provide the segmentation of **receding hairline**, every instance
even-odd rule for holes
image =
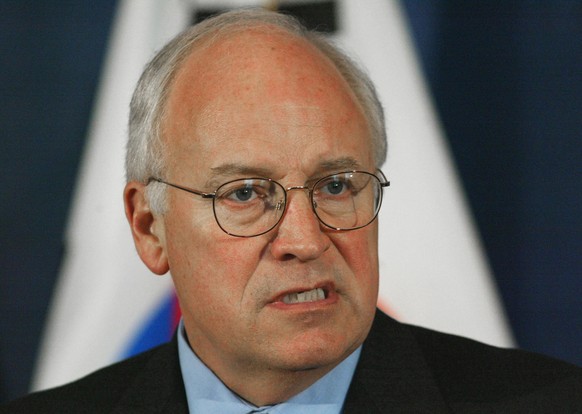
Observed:
[[[217,44],[234,41],[237,37],[256,34],[279,35],[290,37],[307,46],[317,53],[322,59],[326,61],[335,68],[339,76],[343,78],[334,62],[313,43],[310,38],[303,35],[303,34],[275,24],[258,20],[249,20],[227,26],[215,28],[192,41],[184,51],[181,57],[176,60],[176,65],[167,84],[168,92],[173,88],[177,77],[183,70],[188,61],[197,55],[201,55]]]
[[[168,101],[174,90],[177,79],[183,71],[189,60],[196,56],[204,53],[213,46],[220,42],[235,38],[239,34],[251,32],[258,32],[267,33],[275,31],[298,39],[302,39],[313,48],[318,49],[303,35],[299,33],[300,25],[295,30],[272,22],[262,20],[257,17],[237,20],[213,27],[206,31],[204,29],[205,21],[189,28],[185,31],[184,36],[188,37],[190,33],[200,32],[200,36],[196,36],[182,51],[176,59],[160,101],[160,108],[158,116],[160,129],[158,132],[160,140],[164,143],[164,121],[168,115]],[[327,56],[320,52],[321,55],[327,59]],[[208,21],[211,22],[213,17],[210,17]],[[260,14],[261,17],[267,14]]]

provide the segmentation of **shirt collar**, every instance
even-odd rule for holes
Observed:
[[[315,383],[300,393],[294,396],[287,401],[274,406],[262,407],[257,407],[243,400],[222,383],[220,379],[201,361],[191,349],[187,341],[183,321],[181,321],[178,330],[178,342],[179,360],[190,412],[220,412],[226,414],[264,413],[275,414],[288,414],[303,413],[330,414],[340,413],[361,352],[361,347]]]

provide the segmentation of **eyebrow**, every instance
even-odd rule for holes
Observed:
[[[224,180],[229,178],[250,177],[260,177],[267,178],[271,177],[272,173],[270,169],[262,167],[252,166],[236,163],[228,163],[211,168],[212,176],[206,183],[206,188],[213,188],[223,184]]]
[[[324,161],[320,162],[318,170],[328,171],[351,170],[356,170],[361,169],[361,165],[355,158],[351,157],[342,157],[337,159]]]
[[[224,183],[224,179],[244,177],[255,177],[272,178],[273,174],[272,170],[268,168],[256,166],[250,166],[238,163],[227,163],[211,168],[212,176],[206,183],[206,188],[213,188]],[[320,161],[316,169],[318,177],[329,173],[350,170],[356,170],[361,169],[361,165],[354,157],[342,157],[337,159]]]
[[[229,163],[214,167],[210,168],[215,176],[236,175],[250,175],[266,176],[271,173],[270,169],[264,168],[265,167],[247,166],[242,164],[234,163]]]

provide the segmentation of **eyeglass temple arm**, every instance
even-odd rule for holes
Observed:
[[[380,185],[383,187],[389,187],[390,185],[390,180],[389,182],[383,172],[379,169],[377,169],[377,171],[379,174],[381,179],[380,181]]]
[[[159,182],[178,189],[200,196],[203,198],[213,198],[215,197],[215,193],[207,193],[196,190],[178,185],[170,183],[158,178],[152,177],[151,176],[148,180],[147,184],[151,183],[152,181]]]

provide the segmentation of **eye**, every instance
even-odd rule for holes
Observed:
[[[338,180],[334,180],[326,184],[324,188],[325,191],[332,195],[337,195],[341,194],[344,190],[346,186],[344,182]]]
[[[314,192],[317,195],[325,197],[332,197],[345,196],[349,195],[353,188],[350,177],[346,177],[335,175],[321,181],[317,186]]]
[[[255,196],[256,196],[256,194],[252,187],[248,186],[234,190],[230,195],[229,198],[234,199],[238,201],[248,201]]]
[[[238,204],[239,207],[244,206],[254,205],[260,201],[267,203],[270,201],[277,191],[276,185],[267,180],[259,179],[242,179],[227,184],[221,187],[217,190],[216,197],[219,200],[233,204]]]
[[[223,195],[223,198],[236,202],[248,202],[253,200],[260,196],[262,192],[260,187],[255,186],[251,185],[244,185],[231,189]]]

